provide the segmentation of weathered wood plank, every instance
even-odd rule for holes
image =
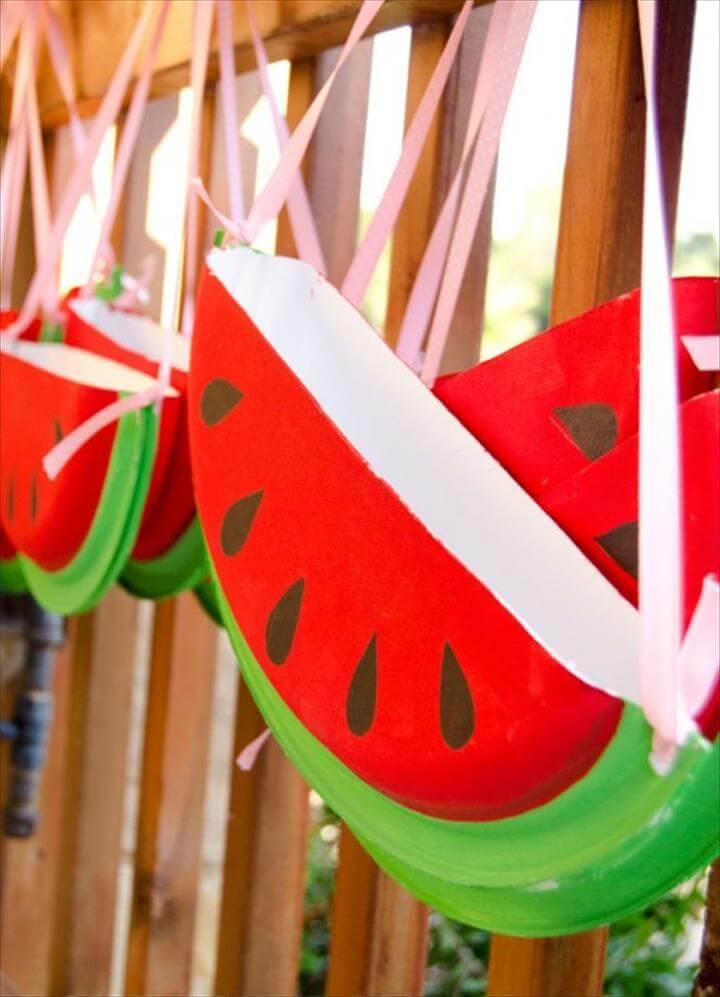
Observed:
[[[331,996],[349,994],[422,994],[425,967],[429,911],[376,867],[347,828],[343,827],[333,903],[331,946],[326,993]],[[392,344],[395,339],[437,208],[436,199],[447,186],[460,157],[469,102],[457,100],[468,73],[475,74],[488,25],[485,11],[474,12],[449,84],[447,98],[434,123],[394,234],[386,336]],[[464,291],[463,304],[467,321],[453,326],[450,337],[458,364],[477,359],[484,306],[484,285],[488,259],[489,224],[480,228],[472,261],[473,281],[483,288],[482,294]],[[406,109],[406,128],[428,82],[447,36],[447,25],[415,28],[412,43]]]
[[[183,994],[190,993],[192,950],[200,866],[209,735],[215,668],[217,631],[191,592],[156,604],[142,769],[132,911],[128,949],[126,991],[132,995]]]
[[[645,104],[635,5],[607,0],[585,0],[581,9],[571,120],[551,314],[554,324],[630,289],[639,283],[642,204],[642,166]],[[534,940],[494,936],[491,951],[489,994],[493,997],[522,993],[528,997],[558,997],[571,993],[577,997],[593,997],[602,993],[607,930],[603,929],[567,937]],[[659,14],[659,82],[667,204],[671,219],[675,211],[695,3],[679,4],[663,0]]]
[[[308,170],[308,186],[320,240],[325,253],[329,280],[337,285],[341,283],[350,264],[356,244],[359,220],[359,194],[362,170],[372,55],[372,40],[365,40],[358,45],[351,59],[340,73],[317,127]],[[316,61],[315,90],[320,89],[337,62],[339,50],[323,52]]]
[[[56,890],[50,972],[51,993],[108,992],[114,941],[114,917],[121,850],[126,781],[126,770],[138,611],[138,603],[119,589],[113,589],[99,607],[83,621],[89,635],[85,668],[74,669],[72,677],[73,712],[65,764],[66,789],[62,831],[62,862]],[[111,239],[115,252],[121,258],[124,212],[121,202]],[[45,157],[55,200],[61,176],[54,176],[50,158]]]
[[[453,80],[449,79],[446,96],[433,121],[393,235],[390,280],[392,292],[389,296],[386,318],[385,337],[389,345],[395,347],[406,307],[437,212],[438,191],[442,188],[442,136],[446,128],[443,108],[449,106],[447,95],[453,87]],[[406,126],[420,101],[449,35],[449,23],[423,25],[413,30],[409,68],[406,104]]]
[[[642,184],[645,106],[641,59],[635,5],[605,0],[592,0],[581,7],[576,68],[552,304],[552,322],[558,322],[637,286],[640,278],[640,250],[642,226]],[[667,207],[672,232],[677,201],[695,0],[682,4],[661,0],[658,21],[658,95]]]
[[[64,19],[70,35],[81,113],[91,114],[108,86],[113,71],[136,23],[142,7],[142,0],[125,0],[121,3],[97,3],[93,0],[53,0]],[[285,59],[298,60],[315,55],[344,41],[359,7],[359,0],[263,0],[256,5],[260,29],[266,39],[271,60]],[[151,96],[161,96],[178,90],[189,83],[189,63],[192,34],[192,3],[173,3],[159,54]],[[369,29],[371,33],[397,26],[445,19],[459,11],[462,0],[388,0]],[[53,127],[67,119],[66,111],[48,60],[42,59],[39,74],[39,100],[43,127]],[[234,31],[237,72],[254,69],[254,59],[249,29],[242,5],[236,4]],[[208,79],[214,80],[218,73],[216,53],[217,43],[213,37]]]
[[[222,997],[250,994],[259,997],[295,992],[300,956],[308,826],[308,788],[273,740],[263,750],[250,773],[241,771],[233,763],[214,992]],[[292,64],[289,84],[287,119],[293,128],[314,96],[314,60],[304,60]],[[265,728],[264,721],[241,679],[239,687],[233,758]],[[286,211],[279,218],[276,245],[278,253],[293,255],[295,248]]]
[[[53,937],[53,905],[57,880],[61,867],[61,836],[64,802],[63,785],[71,677],[75,667],[82,669],[87,647],[87,633],[82,621],[74,621],[70,624],[65,645],[56,656],[53,680],[53,715],[39,799],[39,825],[33,837],[23,840],[3,837],[0,852],[0,958],[2,965],[1,992],[33,993],[39,996],[51,994],[50,965]],[[13,284],[12,305],[19,307],[35,267],[29,187],[26,182]],[[20,636],[11,651],[3,638],[3,669],[21,666],[25,651],[25,642]],[[0,698],[3,717],[10,717],[20,677],[18,671],[7,686],[3,683]],[[0,807],[4,807],[10,777],[8,744],[4,741],[0,758],[3,769]],[[44,145],[48,168],[52,169],[56,141],[50,137]]]
[[[114,923],[126,793],[127,761],[138,620],[138,601],[115,588],[85,622],[91,633],[86,669],[76,668],[73,673],[71,731],[65,765],[65,805],[63,817],[63,858],[55,904],[55,924],[51,969],[52,993],[109,993],[114,939]]]
[[[126,992],[133,995],[182,994],[191,992],[192,954],[201,871],[203,823],[217,648],[217,629],[190,592],[177,597],[157,603],[155,608],[139,804],[132,904],[126,967]],[[200,174],[209,176],[212,168],[215,95],[211,85],[203,100],[200,142]],[[198,218],[199,233],[205,231],[206,212],[201,204]],[[200,237],[198,267],[202,266],[206,246]]]

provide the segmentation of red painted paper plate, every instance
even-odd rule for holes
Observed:
[[[649,768],[636,672],[638,629],[636,610],[532,496],[388,350],[358,313],[320,277],[303,264],[237,249],[212,252],[198,303],[190,383],[191,442],[197,501],[225,621],[249,682],[279,740],[307,777],[390,865],[411,864],[416,892],[427,892],[437,878],[467,885],[525,889],[548,877],[577,877],[641,846],[649,853],[680,832],[693,865],[715,848],[714,830],[695,805],[699,785],[712,801],[716,758],[695,741],[672,779],[658,781]],[[598,818],[598,797],[614,780],[619,768],[631,794],[621,820],[617,789]],[[652,823],[673,799],[673,817],[663,831]],[[521,849],[512,858],[503,842],[514,840],[524,827]],[[567,394],[555,406],[579,404],[583,399]],[[588,466],[583,452],[567,475]],[[547,838],[546,814],[552,814],[553,840]],[[563,931],[573,919],[566,903]],[[688,874],[685,861],[672,875]]]
[[[12,594],[20,594],[26,592],[27,588],[15,550],[8,536],[2,527],[2,517],[0,513],[0,591]],[[0,332],[5,329],[15,321],[18,316],[18,312],[11,310],[0,311]],[[38,340],[40,333],[40,320],[34,320],[23,335],[23,339]]]
[[[15,551],[25,583],[37,601],[53,612],[68,614],[91,608],[117,578],[134,544],[148,487],[156,448],[157,418],[151,406],[129,414],[93,437],[65,466],[53,482],[46,475],[41,462],[54,445],[83,422],[125,394],[148,389],[151,379],[121,364],[66,345],[20,341],[2,344],[0,360],[0,410],[2,529]],[[165,401],[168,409],[179,404],[175,390]]]
[[[120,579],[126,587],[141,597],[161,598],[195,586],[207,575],[207,565],[199,525],[196,518],[190,463],[186,402],[189,342],[173,332],[171,340],[172,371],[171,382],[179,394],[178,404],[164,408],[160,425],[157,455],[139,532],[129,560]],[[65,342],[119,361],[150,376],[155,376],[162,356],[165,333],[158,325],[146,317],[119,310],[99,298],[72,295],[67,302]]]

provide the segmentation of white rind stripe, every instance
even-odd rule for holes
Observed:
[[[8,341],[0,337],[0,352],[16,358],[59,378],[92,388],[133,393],[146,391],[157,383],[155,379],[112,359],[99,356],[86,350],[60,343],[27,341],[20,339]],[[178,392],[169,386],[165,391],[165,397],[176,397]]]
[[[639,615],[526,492],[384,344],[360,313],[310,267],[295,260],[265,256],[245,248],[211,251],[208,267],[317,401],[318,405],[429,532],[490,590],[552,656],[584,681],[633,702],[639,703],[638,663]]]
[[[154,321],[145,316],[119,311],[110,307],[105,301],[96,297],[78,298],[69,301],[69,308],[87,324],[94,328],[120,347],[140,355],[151,362],[158,363],[162,360],[166,333],[164,329]],[[177,332],[171,332],[171,358],[173,368],[185,373],[189,371],[190,342]]]

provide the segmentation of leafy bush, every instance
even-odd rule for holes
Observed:
[[[689,933],[701,917],[704,903],[704,877],[699,876],[644,910],[612,925],[608,947],[605,992],[609,997],[688,997],[698,965],[687,957]],[[312,817],[299,992],[306,997],[323,995],[329,949],[329,917],[340,824],[338,817],[313,794]],[[482,997],[486,994],[490,939],[487,932],[461,924],[433,911],[430,916],[430,938],[424,997]]]

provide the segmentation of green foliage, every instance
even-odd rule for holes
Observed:
[[[430,920],[430,941],[424,991],[425,997],[482,997],[486,992],[490,936],[487,932],[461,924],[433,911]]]
[[[698,963],[688,956],[688,942],[692,932],[698,933],[704,904],[704,876],[699,876],[649,907],[612,925],[608,947],[605,992],[609,997],[686,997],[690,992]],[[319,997],[324,991],[330,940],[330,912],[340,824],[338,817],[313,794],[312,817],[299,988],[302,997]],[[433,910],[430,920],[430,941],[424,991],[425,997],[482,997],[486,994],[490,936],[487,932],[459,923]]]
[[[702,877],[698,877],[681,888],[668,895],[644,911],[623,919],[612,926],[608,948],[606,979],[606,993],[612,997],[685,997],[691,990],[698,964],[685,960],[689,929],[702,917],[704,897],[701,887]]]
[[[337,862],[337,846],[340,830],[340,819],[313,793],[311,797],[311,824],[304,910],[303,934],[300,966],[299,993],[305,997],[323,995],[330,941],[329,918],[335,869]]]
[[[720,271],[720,248],[714,236],[709,233],[696,233],[676,245],[675,249],[673,270],[674,276],[716,276]]]

